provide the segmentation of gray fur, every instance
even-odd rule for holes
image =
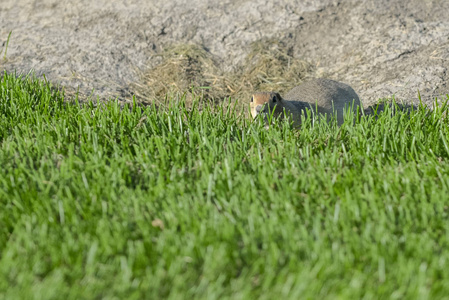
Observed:
[[[343,124],[343,111],[348,107],[352,107],[353,111],[357,109],[357,106],[361,106],[360,100],[357,94],[349,85],[329,79],[314,79],[295,87],[284,96],[284,101],[288,101],[291,105],[300,110],[304,110],[304,106],[308,106],[312,111],[329,116],[336,113],[338,124]]]

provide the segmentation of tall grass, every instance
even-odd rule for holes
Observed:
[[[186,109],[182,100],[174,99],[167,108],[143,107],[134,104],[121,108],[117,102],[81,104],[64,101],[64,95],[45,81],[4,74],[0,84],[0,299],[156,299],[160,298],[235,299],[291,299],[380,298],[435,299],[449,296],[449,183],[447,106],[443,105],[430,112],[420,109],[409,114],[384,112],[377,118],[348,116],[342,127],[311,119],[298,131],[292,130],[287,122],[278,122],[267,131],[260,120],[251,121],[234,112],[231,106],[218,108]]]

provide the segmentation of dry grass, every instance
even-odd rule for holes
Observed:
[[[161,63],[150,69],[142,72],[140,81],[131,85],[130,89],[137,97],[139,101],[143,102],[160,104],[165,102],[167,95],[185,95],[189,104],[193,97],[199,96],[206,101],[216,103],[230,97],[245,102],[250,98],[250,94],[256,91],[270,91],[275,90],[282,93],[300,83],[312,70],[309,64],[302,60],[293,57],[291,48],[289,48],[282,42],[270,40],[263,40],[252,44],[249,52],[243,64],[236,67],[230,72],[224,72],[221,67],[219,59],[202,47],[190,44],[182,44],[168,48],[160,54],[162,59]]]
[[[153,68],[141,73],[141,82],[130,85],[132,92],[141,100],[148,102],[152,102],[163,103],[167,95],[176,94],[185,94],[188,98],[194,96],[200,95],[208,99],[225,97],[227,93],[223,92],[223,87],[219,86],[223,78],[219,78],[220,74],[217,62],[212,55],[200,46],[188,44],[182,44],[164,50],[160,55],[162,58],[162,62]]]
[[[312,69],[310,65],[303,60],[299,59],[293,57],[292,50],[287,47],[284,43],[278,41],[268,40],[263,40],[252,44],[251,49],[246,59],[244,64],[238,73],[234,74],[234,81],[236,84],[237,95],[248,99],[250,94],[255,91],[276,91],[283,93],[302,82],[307,75],[311,74]]]

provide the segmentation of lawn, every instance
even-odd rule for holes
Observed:
[[[64,96],[43,79],[4,73],[0,84],[0,299],[334,299],[449,299],[449,131],[446,106],[442,105],[430,112],[422,109],[409,113],[382,113],[378,119],[348,115],[342,127],[311,119],[298,131],[291,129],[287,122],[278,122],[267,131],[260,120],[251,121],[229,107],[187,109],[182,99],[174,98],[166,108],[145,107],[132,104],[121,108],[117,102],[80,104],[75,101],[64,101]]]

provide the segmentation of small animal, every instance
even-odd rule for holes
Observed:
[[[329,79],[314,79],[295,87],[291,90],[282,98],[278,92],[259,92],[252,95],[250,106],[251,108],[251,113],[254,118],[261,113],[267,122],[270,112],[275,117],[286,117],[285,114],[290,117],[294,127],[300,127],[302,119],[306,115],[305,110],[307,107],[313,113],[323,114],[329,117],[336,113],[337,122],[340,126],[344,121],[343,113],[348,107],[354,111],[361,105],[358,95],[349,85]]]

